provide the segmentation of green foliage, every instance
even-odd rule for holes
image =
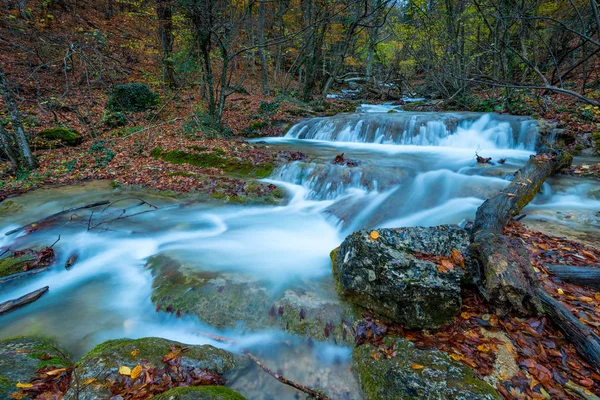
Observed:
[[[39,133],[40,137],[47,140],[54,140],[59,141],[64,144],[70,146],[75,146],[81,143],[82,139],[78,131],[61,127],[54,128],[46,129]]]
[[[123,112],[110,112],[104,115],[103,122],[110,128],[114,128],[126,126],[128,122],[126,116]]]
[[[159,95],[151,91],[149,86],[146,83],[134,82],[126,84],[116,85],[113,89],[108,98],[106,108],[110,111],[123,112],[121,111],[138,112],[144,111],[160,103],[160,99]]]
[[[279,108],[279,103],[276,101],[268,102],[270,101],[264,101],[264,100],[260,102],[259,108],[259,112],[262,114],[270,115],[276,112]]]
[[[114,158],[115,154],[107,145],[107,141],[101,140],[92,143],[89,148],[88,153],[89,154],[94,157],[95,164],[94,168],[103,168],[107,166],[110,161]]]

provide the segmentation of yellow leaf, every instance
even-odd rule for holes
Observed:
[[[98,379],[94,378],[91,378],[83,382],[83,385],[88,385],[95,382]]]
[[[139,354],[139,350],[137,349],[136,349],[132,351],[131,352],[130,354],[135,357],[136,356],[140,355]]]
[[[61,374],[66,371],[66,368],[59,368],[61,369],[57,369],[45,372],[45,374],[52,376]]]
[[[564,292],[560,287],[559,289],[558,287],[557,292],[559,295],[563,295],[564,293]]]
[[[22,389],[28,389],[33,387],[33,384],[29,383],[24,383],[18,382],[16,385],[17,388]]]
[[[450,357],[456,361],[460,361],[464,358],[460,355],[455,353],[451,353],[453,354],[450,354]]]
[[[119,368],[119,372],[121,375],[125,375],[127,376],[131,375],[131,369],[129,367],[125,366],[120,366]]]
[[[470,318],[471,314],[465,311],[461,313],[461,317],[466,320],[468,320]]]
[[[374,230],[370,232],[370,235],[369,235],[372,240],[377,240],[379,237],[379,233],[376,231]]]
[[[486,345],[482,344],[477,347],[477,350],[483,353],[488,353],[490,350]]]
[[[132,380],[134,380],[138,378],[141,374],[142,373],[142,369],[141,365],[138,364],[136,367],[134,367],[132,371],[130,376]]]
[[[540,248],[544,250],[548,250],[549,249],[548,245],[544,243],[541,243],[537,246]]]
[[[593,300],[591,297],[584,296],[579,297],[579,299],[581,299],[579,300],[590,303],[594,301]]]
[[[415,370],[421,370],[425,367],[422,365],[413,363],[411,366],[412,369]]]

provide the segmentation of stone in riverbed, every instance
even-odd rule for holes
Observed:
[[[467,231],[455,225],[443,225],[435,227],[414,227],[378,230],[378,237],[374,239],[368,231],[358,231],[347,237],[338,249],[332,252],[333,274],[340,294],[355,305],[372,310],[384,319],[415,329],[438,327],[449,321],[460,312],[461,300],[461,283],[469,282],[474,276],[471,260],[468,253],[469,243],[469,235]],[[458,250],[465,258],[465,268],[457,266],[453,269],[440,272],[435,263],[418,258],[413,253],[418,252],[436,256],[450,257],[453,249]]]
[[[327,279],[316,282],[298,283],[291,288],[281,291],[276,290],[267,282],[245,274],[208,272],[180,262],[164,255],[157,255],[149,259],[146,268],[150,269],[154,278],[151,299],[162,311],[185,314],[190,313],[196,314],[200,320],[218,329],[238,328],[244,331],[253,331],[274,328],[319,340],[333,340],[339,342],[349,342],[353,340],[349,327],[359,318],[349,305],[339,299],[333,288],[333,280]]]
[[[18,382],[25,383],[29,383],[30,379],[34,377],[37,369],[47,366],[57,367],[58,368],[69,366],[70,362],[65,357],[66,353],[50,340],[38,338],[20,337],[0,340],[0,399],[9,398],[10,393],[20,391],[15,387]]]
[[[219,374],[224,374],[232,370],[241,360],[228,352],[209,345],[200,346],[183,344],[161,338],[149,337],[135,340],[129,339],[110,340],[97,346],[79,361],[74,371],[77,376],[69,390],[65,395],[66,400],[72,399],[85,400],[111,397],[110,393],[104,384],[107,380],[115,380],[119,374],[119,366],[126,366],[132,368],[143,362],[160,368],[165,365],[162,361],[163,356],[171,352],[171,346],[176,344],[190,349],[182,354],[181,366],[197,368]],[[92,381],[82,387],[78,388],[76,383]]]
[[[402,338],[386,337],[383,342],[385,347],[395,346],[398,355],[390,359],[383,355],[377,360],[372,356],[372,352],[377,350],[374,346],[367,344],[356,347],[353,352],[353,365],[367,400],[394,400],[398,399],[409,400],[427,399],[432,400],[495,400],[500,398],[494,388],[482,380],[476,377],[472,370],[456,361],[452,360],[448,355],[436,350],[418,350],[413,344]]]

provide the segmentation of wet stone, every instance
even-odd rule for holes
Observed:
[[[338,249],[332,253],[333,273],[339,293],[346,299],[360,307],[372,310],[385,320],[400,323],[409,328],[432,328],[441,326],[458,314],[461,304],[461,284],[472,281],[475,276],[469,252],[469,235],[467,231],[455,225],[443,225],[429,228],[415,227],[395,229],[380,229],[375,239],[366,231],[358,231],[347,237]],[[457,267],[451,270],[440,271],[435,263],[416,257],[415,252],[438,256],[450,257],[453,249],[458,251],[465,257],[465,268]]]

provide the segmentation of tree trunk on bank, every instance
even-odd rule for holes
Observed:
[[[266,9],[265,0],[260,0],[258,11],[258,22],[257,31],[258,37],[258,48],[259,56],[261,64],[262,72],[262,76],[263,94],[268,96],[270,92],[268,80],[268,66],[264,47],[265,43],[264,29],[265,21],[265,17]]]
[[[4,127],[0,122],[0,149],[5,156],[6,156],[13,166],[14,168],[18,168],[19,165],[18,160],[18,155],[14,148],[12,138],[9,134],[4,128]]]
[[[18,165],[20,167],[24,167],[28,169],[35,169],[37,164],[31,152],[22,122],[22,118],[15,100],[9,86],[9,84],[4,72],[2,65],[0,63],[0,92],[6,105],[14,134],[14,140],[19,154]]]
[[[177,88],[177,83],[175,77],[175,73],[173,63],[171,59],[174,40],[173,33],[172,10],[170,0],[156,0],[156,11],[159,24],[158,33],[161,44],[161,57],[163,69],[163,80],[172,88]]]
[[[484,280],[479,289],[494,311],[501,316],[512,313],[523,316],[546,314],[551,322],[557,326],[574,345],[579,353],[595,368],[600,371],[600,337],[576,318],[559,302],[542,289],[523,245],[521,241],[504,236],[503,231],[510,219],[518,214],[535,196],[548,176],[571,164],[573,158],[570,154],[552,150],[531,157],[528,163],[515,174],[512,181],[502,192],[487,200],[478,208],[472,232],[472,254],[479,263]]]

